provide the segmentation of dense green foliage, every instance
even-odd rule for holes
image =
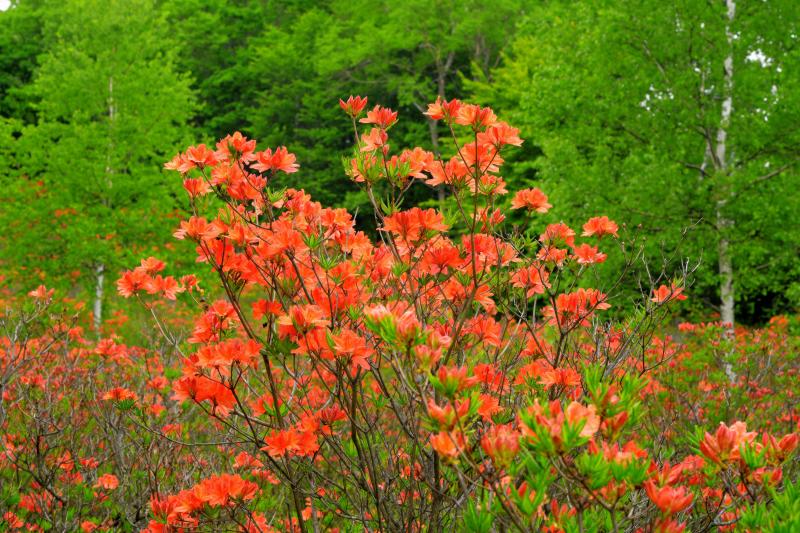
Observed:
[[[525,143],[507,180],[516,188],[537,184],[566,209],[565,221],[577,224],[586,209],[629,222],[625,232],[630,247],[642,246],[658,272],[666,260],[672,273],[696,264],[692,302],[705,314],[720,303],[719,244],[729,246],[737,320],[759,323],[775,313],[795,310],[800,292],[800,231],[796,230],[800,96],[800,49],[797,42],[800,16],[793,0],[740,3],[731,19],[723,2],[576,2],[412,0],[406,2],[350,0],[264,2],[256,0],[94,1],[15,0],[0,16],[0,221],[0,271],[9,283],[30,289],[44,277],[80,292],[95,294],[99,266],[116,275],[119,265],[173,231],[169,192],[175,189],[158,169],[170,155],[162,150],[188,140],[207,143],[235,130],[296,153],[302,169],[285,184],[304,188],[324,204],[345,206],[357,214],[366,211],[367,198],[342,178],[342,163],[334,154],[345,153],[353,141],[334,102],[347,94],[363,94],[413,118],[437,97],[474,97],[493,107],[521,127]],[[394,142],[438,150],[440,127],[434,121],[406,120],[393,131]],[[444,192],[417,191],[408,203],[447,202]],[[724,161],[714,158],[720,128],[728,134]],[[725,120],[721,110],[730,95],[733,113]],[[372,231],[374,222],[362,216],[358,225]],[[731,85],[724,62],[732,56]]]

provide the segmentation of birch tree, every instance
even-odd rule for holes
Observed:
[[[21,266],[50,277],[72,279],[76,287],[83,287],[92,293],[95,329],[101,325],[108,276],[114,276],[119,263],[129,254],[145,249],[156,231],[166,232],[170,227],[163,220],[171,208],[162,198],[169,197],[167,181],[159,169],[170,156],[169,147],[182,142],[193,101],[187,78],[178,74],[171,55],[168,25],[150,0],[73,0],[45,3],[46,34],[51,36],[29,91],[35,101],[38,123],[25,130],[17,145],[22,174],[15,183],[23,215],[10,224]]]
[[[476,92],[512,117],[541,153],[531,172],[517,179],[540,179],[559,203],[572,202],[577,212],[590,206],[629,221],[646,242],[652,257],[664,249],[680,249],[680,254],[702,262],[693,292],[698,302],[715,307],[731,332],[740,315],[752,319],[791,309],[796,303],[787,298],[787,287],[798,285],[800,271],[796,259],[800,245],[800,233],[796,230],[798,163],[800,144],[800,11],[794,1],[747,2],[740,0],[689,1],[671,2],[554,2],[535,8],[523,25],[504,65],[494,73],[498,84],[477,86]]]

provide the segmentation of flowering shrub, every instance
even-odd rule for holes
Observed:
[[[554,207],[538,187],[509,194],[500,173],[506,152],[522,144],[518,131],[484,108],[454,100],[433,102],[425,113],[451,133],[451,158],[417,148],[396,152],[388,144],[397,113],[377,105],[367,112],[367,98],[353,97],[339,103],[354,127],[354,151],[345,171],[370,199],[379,233],[375,241],[358,229],[348,211],[322,207],[301,190],[280,189],[280,175],[297,171],[296,157],[284,148],[257,150],[256,143],[235,132],[212,147],[192,146],[165,165],[181,174],[190,209],[174,237],[194,243],[197,259],[216,276],[215,287],[203,287],[197,275],[169,276],[165,264],[151,257],[120,277],[119,294],[143,302],[163,340],[149,349],[130,348],[111,338],[89,345],[79,329],[51,316],[52,326],[34,332],[34,316],[21,316],[23,337],[7,333],[2,365],[4,453],[0,467],[7,490],[5,523],[12,528],[144,528],[148,531],[204,530],[281,531],[443,531],[667,531],[733,529],[739,522],[756,531],[774,505],[781,505],[785,480],[797,473],[796,357],[772,360],[791,342],[780,324],[761,332],[726,339],[711,326],[697,328],[687,346],[656,334],[673,304],[684,298],[684,280],[657,280],[627,320],[609,319],[614,287],[592,287],[593,273],[611,253],[627,254],[619,225],[603,216],[590,217],[580,230],[539,219]],[[404,198],[416,182],[447,189],[449,212],[405,206]],[[182,343],[162,302],[180,299],[198,310],[191,332]],[[36,315],[46,315],[51,294],[43,288],[33,294]],[[776,393],[792,399],[773,425],[758,417],[781,408]],[[738,384],[725,387],[724,363],[736,360]]]

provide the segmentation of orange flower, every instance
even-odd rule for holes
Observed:
[[[511,208],[514,209],[526,208],[541,213],[545,213],[553,206],[548,201],[548,197],[538,188],[533,188],[531,189],[525,189],[517,191],[512,200]]]
[[[526,296],[529,298],[537,294],[544,294],[546,287],[549,287],[548,278],[549,280],[549,272],[539,265],[535,264],[519,270],[513,274],[511,279],[513,287],[526,289]]]
[[[490,144],[498,148],[504,145],[522,146],[523,141],[519,136],[519,130],[510,126],[504,122],[497,122],[489,127],[485,132],[481,132],[478,136],[478,142]]]
[[[257,161],[253,166],[254,169],[260,172],[275,171],[279,170],[288,174],[297,172],[299,166],[296,162],[296,156],[288,151],[285,147],[277,147],[274,153],[269,148],[261,152],[254,153]]]
[[[218,156],[224,160],[229,160],[236,158],[242,161],[249,161],[253,159],[253,155],[256,145],[256,140],[249,140],[238,131],[232,135],[228,135],[222,139],[216,144]]]
[[[218,160],[215,153],[211,150],[207,148],[205,144],[199,144],[201,145],[189,147],[186,152],[186,159],[201,168],[205,166],[213,166],[217,164]]]
[[[669,515],[678,513],[686,509],[692,503],[694,496],[687,488],[682,486],[678,487],[667,486],[659,487],[654,480],[646,480],[643,486],[648,496],[664,514]]]
[[[124,272],[121,277],[117,282],[117,287],[119,294],[126,298],[133,296],[137,291],[145,289],[146,285],[150,280],[149,276],[143,270],[138,269]]]
[[[224,417],[228,415],[235,405],[236,401],[234,395],[228,387],[217,381],[201,376],[190,375],[182,377],[173,384],[173,394],[172,399],[179,401],[191,399],[199,403],[208,400],[212,405],[212,412],[220,416]]]
[[[539,238],[540,242],[546,245],[553,246],[560,246],[565,245],[570,247],[574,247],[574,240],[575,232],[570,227],[563,223],[556,223],[547,226],[544,233]]]
[[[155,278],[146,279],[144,287],[149,294],[161,293],[166,299],[175,300],[178,293],[184,292],[185,288],[179,285],[177,281],[171,276],[163,277],[158,274]]]
[[[501,425],[499,426],[492,426],[484,435],[481,440],[481,446],[488,456],[497,464],[501,467],[507,466],[519,451],[519,441],[521,434],[519,431],[515,430],[509,425]]]
[[[738,460],[740,457],[740,446],[745,443],[750,443],[754,441],[756,436],[756,432],[748,432],[744,422],[738,421],[730,426],[727,426],[721,422],[715,434],[712,435],[706,432],[704,438],[701,442],[699,447],[702,454],[709,459],[717,464],[721,464],[727,460]]]
[[[278,331],[278,335],[283,338],[289,337],[296,338],[302,334],[325,324],[324,314],[319,306],[315,305],[297,305],[289,308],[288,314],[282,315],[277,319]]]
[[[468,376],[469,372],[466,367],[455,367],[441,366],[438,370],[436,375],[439,382],[448,394],[462,391],[479,383],[479,379],[474,376]]]
[[[583,236],[594,236],[601,237],[607,234],[617,237],[618,227],[616,223],[612,221],[606,216],[599,217],[590,218],[588,222],[583,225]]]
[[[448,102],[439,97],[438,96],[436,102],[428,105],[428,109],[424,114],[434,120],[446,119],[449,123],[457,116],[462,104],[459,100],[455,99]]]
[[[579,386],[581,383],[581,378],[580,374],[571,368],[553,368],[546,371],[539,377],[539,382],[547,388],[554,386],[568,387]]]
[[[431,447],[438,453],[444,457],[454,459],[466,449],[466,441],[462,432],[458,430],[449,432],[445,431],[437,433],[430,438]]]
[[[41,300],[47,300],[51,298],[54,293],[54,289],[48,289],[43,285],[39,285],[36,289],[29,292],[28,295],[36,299]]]
[[[368,133],[362,134],[361,139],[363,145],[361,149],[362,152],[371,152],[378,149],[386,148],[388,152],[388,147],[386,144],[388,140],[388,135],[385,130],[378,128],[372,128]]]
[[[561,403],[557,400],[550,402],[546,407],[540,404],[538,398],[529,409],[529,413],[533,415],[537,424],[544,427],[558,446],[562,443],[563,425],[567,423],[574,427],[582,424],[579,436],[590,439],[598,430],[600,426],[600,418],[596,413],[595,405],[584,406],[574,401],[569,404],[566,410],[562,410]],[[529,437],[535,438],[536,432],[526,425],[522,425],[522,432]]]
[[[360,336],[350,329],[346,329],[337,335],[332,335],[336,355],[339,356],[345,355],[353,367],[359,367],[365,370],[370,370],[368,358],[372,355],[372,349],[367,346],[365,339]]]
[[[470,401],[468,398],[464,400],[456,400],[454,409],[452,404],[448,404],[443,407],[438,406],[433,399],[429,399],[427,403],[428,415],[446,429],[451,429],[457,425],[459,420],[465,417],[468,413],[470,409]]]
[[[194,198],[199,196],[203,196],[211,192],[211,188],[205,180],[201,178],[188,178],[183,181],[183,186],[191,198]]]
[[[664,303],[673,300],[686,300],[687,297],[683,294],[683,288],[672,285],[670,288],[665,285],[661,285],[658,289],[654,289],[653,294],[652,301],[658,304]]]
[[[384,225],[382,229],[403,238],[408,244],[415,243],[426,235],[428,231],[433,231],[440,232],[445,231],[449,228],[444,222],[443,215],[434,209],[429,209],[423,210],[416,207],[405,211],[398,212],[384,218]]]
[[[293,428],[283,431],[278,431],[273,433],[264,439],[266,445],[260,449],[267,452],[270,456],[275,458],[289,454],[303,456],[313,455],[319,448],[317,438],[312,432],[302,431]]]
[[[465,126],[471,126],[475,129],[491,126],[496,122],[497,118],[490,108],[483,108],[479,106],[470,104],[461,105],[456,116],[456,123]]]
[[[372,110],[368,112],[365,118],[360,119],[360,123],[370,124],[374,124],[380,128],[385,130],[386,129],[397,121],[397,112],[393,111],[390,109],[376,105]]]
[[[343,110],[351,117],[355,118],[361,114],[368,101],[367,97],[356,96],[350,95],[346,102],[341,99],[339,100],[339,104],[342,110]]]
[[[11,529],[21,529],[25,524],[24,520],[23,520],[11,511],[8,511],[3,515],[3,519]]]
[[[591,316],[595,310],[602,310],[610,308],[610,304],[606,303],[606,295],[595,289],[586,289],[580,288],[576,291],[571,293],[562,293],[557,296],[555,310],[551,305],[544,309],[544,315],[550,317],[552,322],[562,328],[570,328],[582,325],[587,325]]]
[[[599,252],[597,246],[591,246],[588,244],[584,243],[577,246],[572,250],[579,264],[593,264],[605,262],[607,255]]]
[[[568,406],[565,412],[566,421],[573,425],[584,424],[579,435],[586,438],[592,437],[598,431],[600,423],[600,418],[596,413],[596,409],[594,405],[590,405],[586,407],[577,402],[573,401]]]
[[[113,490],[117,488],[119,484],[118,478],[112,474],[104,474],[99,476],[95,485],[93,486],[96,488],[102,488],[106,490]]]
[[[125,388],[118,387],[110,390],[105,393],[101,396],[101,399],[107,401],[111,400],[112,401],[137,400],[137,394]]]
[[[194,497],[212,507],[217,507],[226,506],[234,502],[252,500],[258,490],[258,486],[254,483],[246,480],[237,475],[223,474],[222,475],[211,477],[204,480],[194,487],[193,492]]]

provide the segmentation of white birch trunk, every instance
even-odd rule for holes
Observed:
[[[102,323],[105,273],[105,264],[101,262],[95,267],[95,295],[93,308],[94,330],[99,336]],[[113,126],[116,116],[113,88],[113,77],[109,77],[108,88],[108,106],[109,128],[109,150],[107,156],[106,177],[108,189],[113,186],[112,176],[114,172],[111,162],[112,158],[113,142],[112,138],[113,132]],[[110,203],[108,196],[105,201],[108,206]]]
[[[718,247],[718,271],[720,278],[721,319],[725,327],[726,336],[733,340],[735,320],[734,304],[735,300],[733,263],[728,232],[734,224],[733,220],[725,214],[729,193],[727,183],[722,183],[718,188],[718,197],[716,207],[716,226],[719,234]],[[719,128],[716,136],[715,159],[719,179],[727,181],[731,169],[728,145],[728,131],[733,108],[733,44],[734,38],[732,25],[735,17],[736,5],[735,0],[726,0],[727,14],[726,33],[728,53],[724,61],[724,73],[723,98]],[[729,361],[724,363],[724,369],[730,382],[735,382],[736,376]]]
[[[96,282],[95,289],[95,296],[93,309],[94,329],[99,335],[102,322],[103,296],[104,291],[105,265],[101,263],[95,268],[95,278]]]

